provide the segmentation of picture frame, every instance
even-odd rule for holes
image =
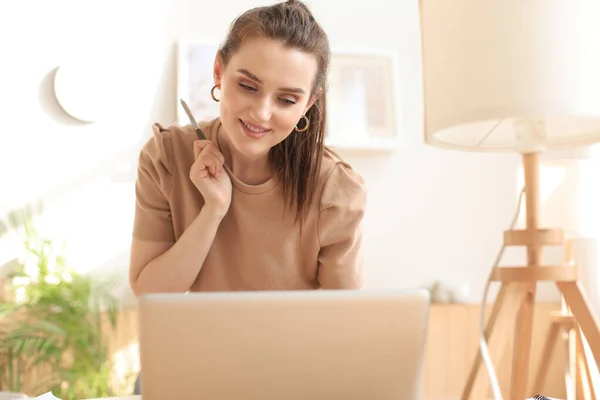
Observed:
[[[210,92],[214,85],[213,70],[215,57],[219,47],[218,42],[209,40],[194,40],[182,39],[177,42],[177,83],[176,116],[178,124],[185,125],[191,123],[180,103],[181,98],[188,104],[192,114],[197,121],[211,120],[219,116],[219,104],[212,99]]]
[[[350,49],[339,49],[332,49],[331,61],[328,77],[327,106],[327,129],[325,144],[330,147],[339,149],[388,151],[401,148],[403,143],[401,135],[402,123],[400,109],[398,56],[394,52],[382,50]]]

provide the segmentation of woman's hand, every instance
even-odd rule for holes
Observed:
[[[229,176],[224,168],[224,157],[212,141],[206,140],[196,140],[194,143],[194,150],[195,160],[190,170],[190,179],[203,196],[205,201],[205,206],[222,217],[227,213],[231,202],[232,190],[232,184]]]

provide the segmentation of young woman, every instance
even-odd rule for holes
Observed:
[[[326,77],[330,55],[328,37],[301,1],[290,1],[249,10],[235,20],[225,41],[217,53],[214,65],[214,87],[209,95],[220,104],[220,118],[199,123],[208,139],[199,141],[191,126],[153,126],[153,136],[141,149],[136,188],[136,209],[131,250],[130,284],[135,294],[159,292],[258,290],[352,289],[361,287],[361,228],[366,198],[364,182],[359,174],[323,145],[326,122]]]

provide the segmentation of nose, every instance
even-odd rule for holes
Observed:
[[[263,98],[265,99],[257,100],[249,115],[258,123],[261,123],[269,121],[271,117],[272,113],[272,108],[271,101],[267,98]]]

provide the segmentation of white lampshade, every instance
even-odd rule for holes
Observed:
[[[600,0],[420,0],[421,10],[424,86],[425,139],[428,144],[462,150],[485,151],[515,151],[517,144],[513,122],[517,119],[532,119],[542,122],[545,130],[545,148],[554,149],[570,146],[588,145],[600,140]]]

